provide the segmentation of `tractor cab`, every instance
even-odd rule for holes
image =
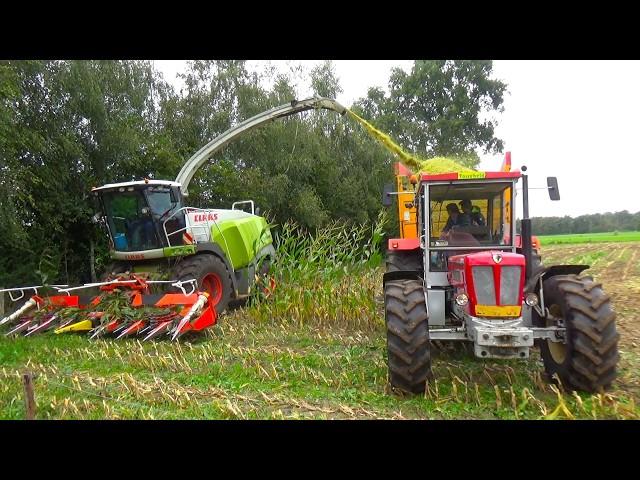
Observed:
[[[443,326],[469,316],[477,317],[481,315],[504,319],[521,317],[522,289],[525,277],[525,256],[519,253],[513,242],[515,226],[515,212],[512,206],[516,184],[520,178],[520,172],[474,172],[473,174],[453,173],[421,176],[418,188],[419,203],[424,208],[417,217],[424,220],[420,227],[426,241],[424,247],[428,263],[424,272],[427,286],[433,289],[428,292],[433,304],[442,307],[434,310],[430,324]],[[460,305],[454,301],[458,295],[466,295],[467,303]],[[522,350],[514,349],[512,355],[529,354]]]
[[[109,234],[112,250],[119,252],[157,251],[181,241],[181,236],[168,237],[165,233],[165,228],[171,232],[185,228],[185,220],[183,210],[183,199],[179,184],[169,181],[146,180],[106,185],[92,190],[93,194],[98,200],[103,213],[102,217],[97,219],[104,223]]]
[[[457,173],[442,175],[423,175],[422,182],[425,210],[423,217],[427,221],[428,245],[430,263],[428,270],[432,272],[447,272],[447,259],[453,254],[483,250],[515,250],[511,241],[513,237],[514,214],[511,204],[515,183],[520,176],[514,172],[495,172],[492,180],[481,178],[477,180],[467,179],[459,179]]]

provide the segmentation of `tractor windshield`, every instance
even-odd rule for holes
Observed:
[[[439,184],[429,186],[429,204],[430,208],[429,217],[430,247],[452,247],[507,246],[511,245],[511,213],[512,183],[501,182],[470,183],[466,182],[457,184]]]

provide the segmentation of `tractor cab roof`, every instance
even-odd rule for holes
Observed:
[[[455,172],[435,174],[428,174],[424,173],[420,175],[420,182],[440,182],[444,181],[467,180],[492,179],[516,179],[521,177],[521,172],[518,171],[506,172],[473,171],[474,172]]]
[[[180,187],[181,184],[173,181],[159,180],[151,180],[147,179],[147,180],[124,182],[120,183],[108,184],[100,187],[96,187],[92,188],[92,192],[121,188],[141,186],[148,185],[163,185],[167,186]]]

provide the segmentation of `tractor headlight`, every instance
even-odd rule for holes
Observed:
[[[457,295],[456,294],[455,301],[459,306],[463,306],[467,304],[469,300],[467,295],[465,294],[467,293],[461,293]]]
[[[529,306],[534,306],[538,305],[539,300],[537,295],[534,293],[528,293],[525,298],[525,303]]]

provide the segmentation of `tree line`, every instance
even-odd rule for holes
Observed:
[[[640,231],[640,211],[633,214],[625,210],[613,213],[611,212],[604,213],[588,214],[575,217],[568,216],[558,217],[532,217],[532,233],[536,235],[572,234],[591,233],[598,233],[618,231]]]
[[[87,281],[108,261],[106,236],[90,221],[96,211],[89,194],[91,188],[109,183],[150,178],[173,180],[185,161],[199,148],[230,127],[262,111],[299,98],[292,75],[250,70],[243,60],[190,61],[181,76],[185,86],[180,91],[161,76],[150,61],[29,61],[0,61],[0,285],[34,284],[42,281],[71,283]],[[190,206],[228,208],[235,200],[252,199],[277,223],[292,219],[311,230],[335,218],[360,224],[374,221],[380,209],[383,185],[392,181],[394,158],[368,136],[361,126],[330,111],[311,111],[266,125],[226,147],[198,172],[190,186]],[[416,61],[410,73],[397,69],[390,74],[388,93],[375,87],[351,106],[355,112],[385,130],[413,153],[421,156],[450,155],[472,167],[478,164],[477,149],[500,153],[503,141],[494,137],[495,120],[484,120],[488,114],[501,111],[506,84],[492,78],[492,64],[488,61]],[[314,94],[339,99],[342,90],[331,61],[317,65],[306,79]]]

